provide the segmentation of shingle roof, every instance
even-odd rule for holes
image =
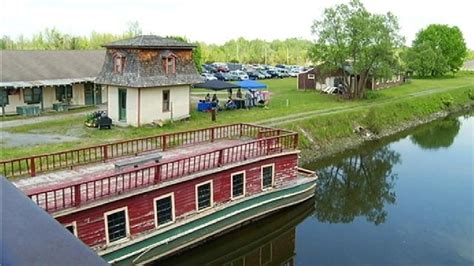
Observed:
[[[2,50],[0,53],[0,86],[7,84],[14,84],[20,82],[27,82],[25,83],[37,82],[41,84],[46,82],[55,83],[62,80],[73,80],[82,81],[91,80],[98,75],[102,67],[105,56],[105,50],[50,50],[46,51],[42,50]]]
[[[109,48],[151,48],[149,49],[156,48],[174,48],[191,49],[196,47],[196,45],[175,40],[154,35],[143,35],[132,38],[115,41],[102,46]]]

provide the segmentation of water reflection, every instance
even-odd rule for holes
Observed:
[[[295,227],[304,219],[309,216],[314,209],[313,201],[312,199],[298,205],[290,207],[267,217],[256,222],[251,223],[237,230],[221,236],[211,241],[197,247],[158,261],[153,262],[151,265],[224,265],[228,266],[245,265],[283,265],[290,266],[294,265],[294,259],[296,255],[295,238]]]
[[[400,163],[400,154],[392,150],[391,151],[387,145],[376,149],[368,148],[359,150],[357,154],[338,159],[332,159],[330,166],[319,168],[318,174],[319,176],[318,184],[315,195],[315,208],[314,215],[320,222],[339,223],[349,223],[359,216],[365,216],[367,220],[377,225],[385,222],[388,214],[384,207],[387,204],[391,204],[395,203],[396,199],[394,188],[397,175],[391,172],[394,165]]]
[[[454,140],[458,133],[460,129],[461,124],[460,120],[454,117],[449,117],[451,118],[442,119],[420,127],[416,129],[410,137],[410,140],[415,144],[424,149],[432,149],[447,148],[453,144]]]

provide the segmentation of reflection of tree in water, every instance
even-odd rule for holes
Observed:
[[[460,127],[460,121],[456,118],[448,118],[436,121],[429,124],[418,129],[412,134],[410,138],[413,143],[419,146],[424,149],[437,149],[442,147],[446,148],[452,145],[457,134],[458,134]]]
[[[324,168],[318,172],[319,177],[318,184],[315,195],[315,210],[314,214],[318,220],[323,222],[338,223],[348,223],[358,216],[364,216],[370,221],[377,225],[386,221],[387,213],[384,209],[385,203],[392,204],[396,201],[396,195],[392,190],[395,184],[396,174],[392,174],[392,167],[396,164],[400,162],[400,156],[397,152],[390,150],[387,146],[374,150],[364,151],[359,151],[359,154],[343,159],[329,167]]]

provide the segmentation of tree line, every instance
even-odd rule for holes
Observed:
[[[228,41],[221,45],[213,44],[209,44],[202,42],[195,42],[201,55],[199,63],[226,62],[234,62],[256,64],[294,64],[302,65],[309,64],[310,60],[307,52],[310,48],[312,44],[309,40],[291,38],[284,40],[265,41],[257,39],[253,40],[248,40],[243,38],[239,38]],[[0,49],[33,50],[55,50],[53,49],[69,50],[103,49],[102,45],[116,40],[133,37],[143,33],[138,23],[134,22],[129,24],[128,29],[121,34],[99,33],[94,31],[88,36],[80,36],[64,33],[55,28],[48,28],[40,32],[34,34],[29,38],[22,35],[14,39],[4,35],[0,40]],[[189,41],[186,37],[167,36],[185,41]]]

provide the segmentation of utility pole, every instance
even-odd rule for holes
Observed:
[[[288,66],[289,62],[289,50],[287,45],[286,50],[286,60],[287,58],[286,63]]]

